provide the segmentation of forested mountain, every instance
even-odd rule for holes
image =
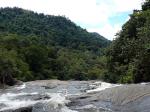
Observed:
[[[136,82],[134,83],[142,82],[146,82],[150,81],[150,0],[146,0],[146,1],[142,6],[142,10],[134,10],[133,14],[130,15],[130,18],[128,22],[124,24],[121,31],[117,34],[117,38],[113,43],[109,49],[107,54],[108,56],[108,67],[109,71],[105,78],[106,79],[112,82],[118,82],[129,83]]]
[[[105,48],[111,43],[110,41],[101,36],[96,33],[90,33],[75,24],[68,19],[64,17],[60,16],[53,16],[41,14],[36,13],[31,11],[25,10],[18,8],[1,8],[0,11],[0,82],[5,83],[10,85],[16,82],[12,79],[16,78],[24,81],[42,79],[49,79],[54,78],[66,80],[69,79],[85,80],[90,79],[94,79],[101,78],[105,71],[106,63],[105,65],[106,58],[103,56]]]
[[[100,47],[108,46],[106,45],[110,42],[108,40],[101,36],[98,37],[94,35],[89,33],[85,30],[76,25],[68,19],[64,17],[58,16],[53,16],[35,13],[34,12],[21,9],[17,8],[1,8],[0,11],[0,22],[1,20],[0,27],[0,31],[4,32],[15,33],[19,35],[26,36],[31,35],[35,35],[41,37],[42,37],[42,39],[41,43],[44,44],[50,44],[57,45],[69,48],[81,49],[98,50],[99,46]]]

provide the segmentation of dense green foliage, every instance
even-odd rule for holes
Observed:
[[[10,84],[9,81],[11,81],[12,77],[21,80],[25,81],[41,79],[61,79],[65,80],[69,79],[84,80],[101,78],[106,70],[106,58],[103,56],[104,52],[104,48],[110,44],[110,41],[101,36],[96,33],[90,33],[80,27],[76,25],[68,19],[64,17],[58,16],[53,16],[35,13],[31,11],[24,10],[19,8],[1,8],[0,11],[0,82]]]
[[[114,41],[109,49],[107,54],[108,56],[108,65],[109,73],[105,75],[105,79],[110,81],[113,82],[131,83],[133,82],[137,83],[140,82],[146,82],[150,81],[150,0],[147,0],[142,6],[142,10],[134,10],[133,14],[131,14],[130,19],[127,23],[125,23],[121,30],[117,35],[117,39],[115,40]]]

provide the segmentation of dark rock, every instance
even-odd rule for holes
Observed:
[[[5,89],[9,87],[10,86],[18,85],[22,85],[23,83],[23,82],[14,78],[12,79],[7,80],[5,83],[1,83],[0,81],[0,89]]]
[[[1,111],[0,112],[32,112],[32,107],[31,106],[29,107],[22,107],[18,109],[12,110],[13,109],[9,110]]]
[[[49,111],[48,106],[45,105],[47,104],[40,103],[36,103],[38,104],[34,105],[33,110],[32,112],[50,112],[52,111]]]
[[[32,112],[32,107],[25,107],[18,109],[11,112]]]
[[[16,79],[15,80],[16,83],[14,84],[18,85],[22,85],[23,83],[24,82]]]
[[[53,84],[49,85],[51,84],[42,86],[43,87],[46,89],[53,89],[57,87],[57,85]]]
[[[44,100],[52,98],[51,97],[47,95],[39,95],[38,98],[34,99],[35,100]]]

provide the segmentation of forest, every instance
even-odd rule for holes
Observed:
[[[71,80],[79,80],[100,79],[105,71],[106,63],[106,58],[104,55],[105,48],[112,42],[102,36],[94,32],[90,33],[78,26],[67,18],[60,16],[55,16],[40,14],[30,11],[15,7],[16,8],[1,8],[0,11],[0,82],[5,84],[12,85],[15,83],[15,79],[23,81],[38,80],[50,79]]]
[[[95,32],[91,33],[88,32],[84,29],[74,23],[66,17],[58,16],[47,15],[41,14],[15,7],[10,9],[9,7],[0,9],[0,83],[5,84],[11,85],[15,84],[16,79],[24,81],[37,80],[51,79],[68,80],[102,80],[113,83],[129,83],[150,82],[150,0],[146,0],[142,5],[142,10],[134,10],[132,15],[131,13],[130,18],[122,27],[122,30],[116,34],[117,38],[111,42],[102,36]]]
[[[150,80],[150,0],[145,0],[147,1],[142,4],[142,10],[135,10],[134,9],[133,14],[130,15],[130,19],[124,24],[121,31],[117,34],[117,38],[116,38],[108,49],[107,54],[108,73],[106,76],[106,80],[116,83],[116,82],[125,83],[130,83],[149,82]]]

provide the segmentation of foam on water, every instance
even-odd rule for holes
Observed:
[[[52,98],[48,100],[50,101],[48,102],[54,103],[52,104],[56,104],[55,107],[58,107],[59,104],[63,105],[69,102],[69,100],[66,100],[66,99],[62,94],[58,93],[52,93],[48,95]]]
[[[148,85],[150,83],[145,82],[143,82],[139,84],[143,85]]]
[[[87,93],[96,92],[104,90],[108,88],[113,88],[114,87],[121,86],[121,84],[113,84],[99,81],[97,82],[95,82],[89,85],[91,86],[89,87],[94,88],[86,91]]]
[[[20,90],[26,88],[26,84],[25,83],[19,86],[15,88],[18,90]]]
[[[8,93],[0,95],[0,104],[6,105],[3,107],[1,107],[0,111],[9,110],[14,110],[19,108],[31,106],[36,105],[34,104],[41,102],[39,103],[47,104],[51,107],[48,107],[51,108],[52,106],[52,108],[56,109],[59,108],[60,110],[60,112],[76,112],[78,111],[74,111],[69,109],[64,105],[66,104],[70,101],[68,100],[66,100],[65,96],[63,94],[57,93],[45,93],[46,96],[47,94],[50,98],[51,99],[32,100],[28,100],[22,99],[24,100],[17,99],[17,97],[22,96],[34,95],[32,96],[39,94],[35,92],[36,93],[17,93],[19,94],[12,93]]]
[[[7,94],[2,94],[0,97],[0,104],[4,104],[5,106],[6,107],[2,107],[0,110],[1,111],[12,109],[16,109],[22,107],[26,107],[34,104],[38,102],[36,101],[26,100],[22,100],[14,99],[18,96],[30,95],[34,95],[38,93],[20,93],[16,94],[12,93],[5,93]]]
[[[53,109],[57,109],[60,105],[61,109],[60,107],[60,112],[76,112],[78,111],[71,110],[67,107],[64,105],[70,102],[71,101],[67,100],[65,96],[67,95],[65,94],[66,95],[59,93],[50,93],[52,94],[46,93],[52,98],[47,101],[49,104],[50,105],[51,105],[55,108]]]
[[[25,100],[27,101],[15,100],[13,101],[9,101],[6,103],[5,103],[7,106],[1,109],[0,110],[1,111],[12,109],[12,110],[23,107],[27,107],[33,105],[37,103],[37,101]]]

